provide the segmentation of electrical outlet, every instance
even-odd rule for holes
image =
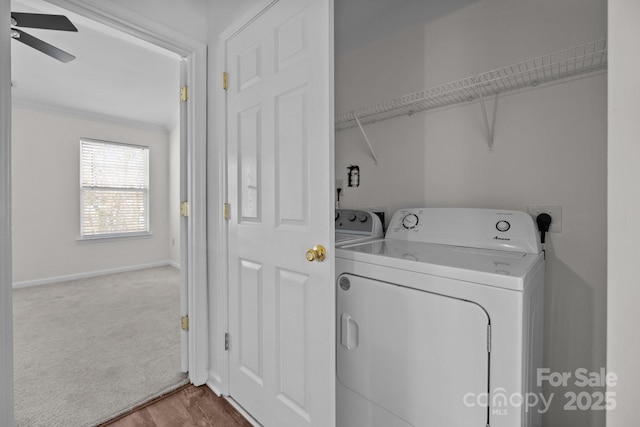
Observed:
[[[344,179],[336,179],[335,182],[336,192],[339,188],[342,192],[342,194],[344,194],[345,188],[345,184]]]
[[[542,213],[546,213],[550,215],[552,219],[552,221],[550,225],[549,232],[558,233],[562,233],[562,206],[528,206],[528,213],[533,217],[534,223],[538,215]]]

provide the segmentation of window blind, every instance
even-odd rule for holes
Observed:
[[[81,221],[81,237],[103,237],[149,233],[149,190],[148,173],[149,151],[148,147],[85,139],[80,140]]]

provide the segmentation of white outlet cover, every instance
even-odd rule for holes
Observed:
[[[552,219],[551,226],[550,224],[549,232],[556,233],[562,233],[562,206],[528,206],[527,211],[532,217],[535,223],[537,216],[542,213],[546,213],[550,215]]]

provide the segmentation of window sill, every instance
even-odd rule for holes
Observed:
[[[150,232],[146,233],[114,234],[110,235],[90,236],[82,237],[77,238],[77,242],[80,243],[98,242],[109,241],[128,240],[132,240],[145,239],[153,237],[153,233]]]

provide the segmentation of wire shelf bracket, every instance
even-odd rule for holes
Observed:
[[[358,117],[354,114],[354,117],[357,124],[367,144],[371,154],[374,160],[376,165],[378,164],[378,160],[377,157],[369,140],[366,133],[363,128]]]
[[[452,105],[476,101],[480,103],[487,134],[489,149],[493,150],[497,100],[494,106],[494,114],[491,125],[486,111],[485,100],[489,97],[513,91],[541,86],[551,82],[575,78],[591,73],[607,70],[607,39],[602,39],[546,55],[438,86],[349,111],[336,115],[335,126],[336,131],[359,126],[374,157],[371,145],[363,129],[363,125],[405,115],[411,115],[417,112],[431,110]]]
[[[491,124],[489,122],[485,104],[485,99],[478,87],[478,97],[481,108],[484,123],[487,135],[487,140],[489,151],[492,152],[494,151],[494,133],[497,113],[497,109],[498,99],[499,94],[496,94],[494,100],[494,105],[493,118]]]

